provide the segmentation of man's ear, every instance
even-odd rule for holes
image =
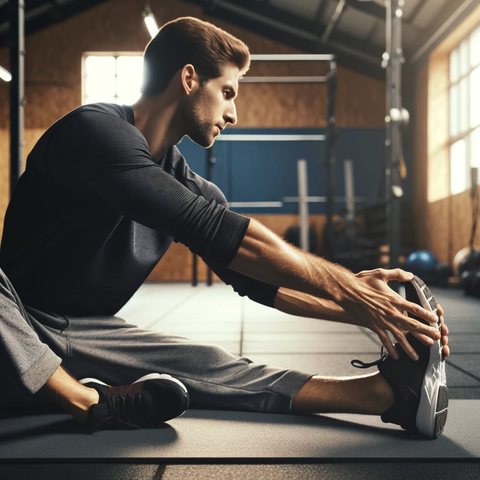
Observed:
[[[194,65],[188,64],[182,68],[181,73],[181,80],[183,89],[187,95],[191,94],[200,84]]]

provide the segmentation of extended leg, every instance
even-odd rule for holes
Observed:
[[[394,401],[393,391],[380,373],[370,375],[345,378],[312,377],[299,391],[293,399],[292,410],[296,413],[352,413],[376,415],[380,415],[393,405]]]

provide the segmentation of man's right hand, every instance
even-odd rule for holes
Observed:
[[[354,275],[360,283],[346,288],[352,288],[352,293],[346,296],[340,305],[351,315],[357,317],[360,323],[377,334],[388,352],[394,359],[399,357],[386,331],[391,333],[395,339],[410,357],[414,360],[418,359],[418,355],[406,339],[406,334],[411,333],[426,345],[430,346],[443,335],[447,341],[446,337],[448,330],[445,325],[440,334],[437,324],[438,319],[435,314],[412,302],[406,300],[388,286],[388,281],[395,281],[405,282],[412,280],[413,274],[400,269],[386,270],[382,268],[370,271],[364,271]],[[426,324],[408,316],[408,312],[427,322]],[[444,351],[448,357],[449,352],[448,348]]]

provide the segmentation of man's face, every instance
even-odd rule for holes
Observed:
[[[184,113],[183,117],[186,122],[186,134],[190,137],[192,141],[205,148],[209,147],[213,144],[215,139],[228,124],[235,124],[237,121],[235,101],[238,91],[238,82],[240,74],[239,68],[231,64],[224,67],[222,76],[215,79],[210,80],[202,86],[199,86],[196,91],[192,93],[191,97],[184,105]]]

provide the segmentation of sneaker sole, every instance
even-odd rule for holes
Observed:
[[[419,432],[431,438],[437,438],[443,431],[446,422],[448,409],[448,390],[446,382],[445,365],[445,361],[442,354],[442,345],[441,340],[437,340],[430,348],[430,354],[428,363],[423,380],[418,410],[417,409],[416,424]],[[438,307],[434,298],[427,286],[419,277],[414,276],[411,282],[415,289],[422,306],[426,309],[435,313]]]

